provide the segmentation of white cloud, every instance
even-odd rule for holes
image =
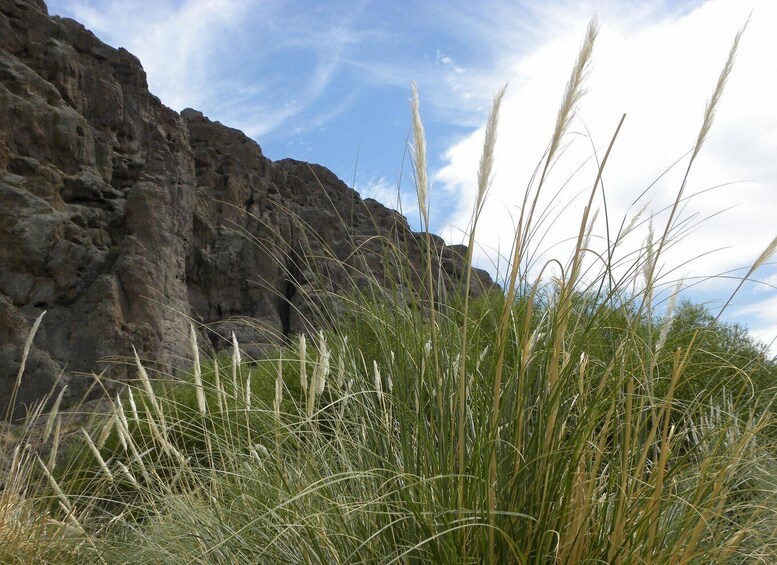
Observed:
[[[774,214],[777,209],[777,110],[773,101],[777,95],[777,67],[769,63],[777,54],[772,31],[777,19],[777,3],[767,0],[748,2],[721,0],[708,2],[687,13],[666,13],[662,3],[642,3],[643,10],[625,17],[617,3],[598,3],[601,29],[585,96],[566,140],[572,142],[562,160],[555,167],[539,207],[556,206],[539,229],[543,261],[566,249],[554,245],[577,234],[580,216],[595,175],[594,160],[572,175],[596,148],[600,159],[622,113],[628,114],[607,167],[604,179],[610,223],[618,223],[650,198],[649,213],[655,213],[655,229],[660,234],[668,218],[661,210],[672,203],[687,165],[687,157],[661,179],[638,201],[640,195],[663,171],[692,147],[700,127],[706,101],[712,92],[734,36],[754,8],[753,17],[741,43],[736,63],[709,137],[691,173],[685,194],[692,197],[682,210],[689,226],[708,216],[686,238],[670,247],[663,262],[697,276],[709,275],[748,265],[774,236]],[[562,92],[594,3],[579,2],[569,11],[569,3],[546,3],[545,25],[557,31],[527,54],[504,57],[502,72],[492,72],[493,90],[506,80],[510,82],[500,121],[495,182],[477,235],[482,247],[507,249],[512,241],[512,225],[525,187],[550,138]],[[437,187],[458,198],[459,207],[451,216],[447,235],[453,238],[469,222],[482,136],[482,128],[448,148],[445,165],[436,176]],[[604,234],[603,208],[596,233]],[[644,228],[633,241],[632,248],[641,244]],[[738,181],[747,181],[707,191],[710,187]],[[569,180],[559,196],[554,192]],[[723,251],[701,255],[712,248]],[[604,207],[598,196],[594,206]]]
[[[167,105],[179,111],[186,107],[197,108],[211,117],[243,130],[252,137],[259,137],[277,129],[306,110],[327,90],[340,66],[346,50],[359,44],[363,36],[349,27],[349,19],[360,10],[356,7],[346,16],[331,15],[330,21],[337,17],[337,26],[317,17],[315,10],[307,10],[301,16],[301,6],[244,0],[160,0],[153,2],[131,2],[124,0],[109,0],[100,3],[98,8],[87,0],[53,0],[51,8],[75,18],[111,45],[124,47],[139,58],[147,73],[150,90]],[[289,54],[304,53],[302,69],[288,68],[285,77],[267,69]],[[322,118],[330,118],[343,110],[344,104],[320,114]]]
[[[748,304],[737,307],[733,312],[733,316],[745,321],[751,336],[769,346],[770,346],[770,355],[777,356],[777,293],[773,292],[771,297],[762,300],[758,300]]]
[[[148,75],[151,90],[167,104],[179,111],[187,106],[199,107],[211,93],[206,86],[213,77],[224,46],[223,38],[245,17],[250,5],[246,0],[187,0],[181,3],[163,0],[141,4],[116,0],[101,2],[98,9],[91,4],[78,0],[64,2],[72,16],[112,45],[124,47],[140,59]]]
[[[774,292],[777,288],[777,272],[768,276],[761,277],[757,279],[759,283],[754,289],[754,293],[761,294]]]
[[[396,182],[391,182],[388,178],[381,177],[364,180],[360,180],[356,188],[363,198],[372,198],[393,209],[398,210],[406,217],[412,219],[417,218],[419,213],[417,196],[414,191],[410,190],[405,186],[398,187]]]

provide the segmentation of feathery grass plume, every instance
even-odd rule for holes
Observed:
[[[59,447],[61,434],[61,416],[57,417],[53,432],[54,433],[53,438],[52,445],[50,450],[48,459],[47,466],[50,471],[53,471],[57,461]]]
[[[507,86],[506,84],[495,94],[486,126],[483,149],[480,160],[477,178],[477,195],[472,216],[472,225],[470,230],[465,262],[466,268],[464,291],[463,323],[461,329],[461,354],[466,360],[468,341],[468,331],[469,301],[476,230],[487,192],[491,184],[500,108]],[[458,378],[459,382],[458,391],[458,432],[457,436],[458,446],[457,450],[459,482],[458,488],[459,504],[460,509],[464,507],[465,434],[466,390],[466,363],[460,363]]]
[[[580,358],[578,366],[578,393],[582,399],[585,395],[585,377],[586,369],[588,368],[589,358],[588,354],[584,351],[580,353]]]
[[[55,418],[58,416],[59,410],[63,396],[67,388],[67,385],[64,385],[60,391],[51,410],[48,415],[46,424],[44,429],[43,438],[43,442],[48,441],[51,433]]]
[[[320,352],[319,359],[315,367],[313,376],[312,378],[311,387],[315,389],[315,394],[319,396],[323,393],[327,377],[330,370],[330,350],[327,348],[326,339],[322,331],[319,331],[319,350]]]
[[[381,411],[383,416],[382,420],[386,430],[390,432],[390,418],[382,382],[382,377],[378,366],[377,361],[373,360],[373,372],[375,389],[378,399]]]
[[[378,396],[382,400],[382,396],[383,392],[382,387],[382,380],[380,372],[377,361],[373,360],[373,378],[375,390]]]
[[[116,464],[122,472],[136,489],[140,490],[140,485],[137,480],[125,464],[120,461]]]
[[[237,391],[238,382],[237,379],[238,368],[241,362],[241,356],[236,337],[234,332],[232,332],[232,344],[233,348],[232,355],[232,376],[234,391]]]
[[[303,402],[306,402],[308,391],[307,366],[306,349],[306,340],[305,335],[301,333],[298,340],[299,350],[299,363],[300,385],[302,393]]]
[[[260,457],[256,447],[252,446],[249,450],[254,459],[258,465],[260,469],[264,470],[265,468],[262,458]]]
[[[312,418],[316,402],[317,396],[324,392],[324,363],[326,363],[326,371],[328,372],[328,366],[329,362],[328,357],[329,353],[326,350],[326,345],[323,337],[323,333],[321,333],[319,348],[323,350],[313,370],[307,390],[306,405],[306,415],[308,419]]]
[[[96,444],[98,448],[102,449],[105,445],[108,439],[111,435],[114,429],[117,418],[114,410],[110,415],[106,421],[100,427],[100,433],[97,439]]]
[[[524,251],[532,224],[535,210],[546,176],[562,138],[567,130],[573,116],[575,107],[585,93],[583,82],[587,75],[598,30],[597,19],[593,18],[588,25],[586,35],[566,86],[559,109],[549,149],[544,159],[544,167],[529,212],[525,211],[530,191],[526,190],[514,241],[507,287],[507,298],[504,305],[498,333],[498,357],[495,370],[496,376],[494,388],[494,417],[498,414],[499,403],[498,392],[501,388],[504,354],[504,347],[502,342],[506,336],[511,306],[516,296],[516,287]]]
[[[420,214],[423,222],[424,229],[428,231],[429,225],[429,220],[427,204],[428,194],[427,159],[425,134],[423,125],[420,114],[420,106],[418,90],[414,80],[411,85],[412,94],[411,99],[411,107],[413,127],[413,149],[412,153],[414,169],[416,178],[416,190]]]
[[[435,374],[440,376],[439,366],[440,364],[437,345],[437,308],[435,302],[435,282],[433,270],[431,235],[429,229],[429,215],[427,203],[429,199],[429,194],[425,132],[421,121],[419,96],[416,84],[414,80],[412,86],[411,110],[412,114],[414,144],[412,153],[416,184],[416,190],[423,227],[426,236],[425,247],[425,290],[428,300],[427,306],[430,319],[430,325],[431,341],[433,345],[433,359]],[[440,390],[436,390],[438,401],[438,410],[442,413],[442,401],[440,397]],[[437,389],[440,385],[438,378]],[[437,283],[441,282],[438,276]],[[438,292],[438,297],[442,294]]]
[[[199,356],[199,351],[196,334],[193,324],[190,324],[190,341],[193,353],[194,362],[193,375],[196,396],[198,405],[198,410],[203,417],[207,414],[207,407],[202,379],[202,373]]]
[[[4,419],[7,423],[12,423],[18,391],[20,387],[23,374],[25,369],[26,363],[33,341],[35,335],[39,327],[43,317],[47,313],[44,310],[38,317],[34,323],[32,329],[28,335],[24,345],[19,368],[14,386],[11,391],[11,395]]]
[[[593,49],[598,32],[597,18],[593,18],[588,25],[586,35],[566,86],[562,101],[557,114],[556,122],[547,157],[546,162],[552,162],[559,145],[571,122],[577,104],[586,92],[582,85],[589,71],[592,57]]]
[[[713,93],[706,106],[701,127],[690,159],[674,203],[672,207],[656,252],[656,262],[661,254],[669,238],[669,234],[674,224],[675,217],[680,207],[692,167],[711,128],[714,119],[716,108],[722,96],[728,78],[732,70],[741,37],[748,25],[749,19],[736,35],[729,52],[726,63],[720,74]]]
[[[777,236],[775,236],[771,242],[767,245],[751,267],[746,276],[745,279],[747,279],[758,269],[772,257],[777,251]]]
[[[277,423],[280,422],[281,416],[281,408],[283,389],[283,370],[282,357],[279,355],[277,366],[277,373],[275,381],[275,392],[273,406],[273,412]]]
[[[557,151],[573,117],[577,104],[586,92],[582,85],[588,73],[594,45],[598,30],[597,19],[593,18],[588,25],[587,32],[563,95],[550,145],[544,157],[544,163],[531,205],[526,213],[533,180],[525,191],[515,238],[513,243],[512,262],[509,266],[509,291],[515,286],[521,263],[530,238],[530,233],[533,227],[535,210]],[[600,166],[599,173],[591,194],[592,199],[600,179],[604,161]],[[625,114],[619,125],[607,151],[608,156],[624,118]],[[589,206],[586,210],[586,214],[590,212],[590,201]],[[510,298],[506,303],[512,303]],[[584,214],[583,225],[586,217]]]
[[[598,218],[599,212],[598,207],[594,212],[589,221],[588,225],[585,230],[585,233],[582,245],[582,250],[588,249],[589,247],[594,225],[595,225]]]
[[[514,241],[507,286],[507,294],[497,332],[497,359],[495,364],[490,428],[490,432],[496,442],[501,410],[501,401],[505,351],[512,308],[517,292],[518,276],[532,225],[535,211],[546,177],[562,139],[567,130],[573,116],[575,107],[584,94],[583,83],[588,71],[595,41],[598,31],[597,19],[593,18],[588,26],[586,35],[566,87],[558,113],[554,130],[535,194],[528,212],[526,210],[530,191],[526,189]],[[489,561],[494,562],[495,527],[497,468],[497,453],[493,449],[490,456],[488,480],[488,529]],[[555,365],[558,361],[556,357],[551,356],[550,374],[558,371]],[[585,224],[584,216],[578,243],[578,251],[580,245]],[[601,166],[592,193],[596,190],[601,171]],[[573,265],[571,280],[575,279],[575,269]],[[577,261],[579,253],[572,260]]]
[[[144,479],[149,485],[152,484],[152,477],[143,459],[145,452],[142,455],[135,442],[127,429],[122,428],[121,432],[125,434],[125,439],[130,449],[133,458],[139,467]]]
[[[10,477],[13,479],[13,488],[8,488],[8,484],[0,493],[0,496],[4,496],[11,491],[17,491],[16,479],[19,479],[21,475],[20,470],[22,469],[23,465],[22,459],[28,455],[28,451],[26,449],[23,453],[21,444],[17,443],[14,447],[11,458],[11,462],[8,468]]]
[[[163,449],[166,454],[170,453],[170,444],[167,439],[160,430],[152,413],[146,409],[146,422],[148,425],[151,436],[155,442],[162,446]]]
[[[129,430],[129,426],[119,392],[117,393],[114,408],[116,429],[117,429],[119,439],[124,451],[128,451],[128,446],[124,435],[122,432],[122,428]]]
[[[132,347],[135,358],[139,376],[147,397],[153,408],[155,413],[160,420],[160,425],[166,438],[166,429],[164,415],[155,394],[148,375],[139,358],[139,357],[134,345]]]
[[[120,442],[122,445],[125,451],[130,449],[130,444],[134,441],[130,433],[127,419],[125,418],[118,418],[116,421],[116,429],[118,433]]]
[[[159,443],[166,454],[174,456],[182,469],[188,467],[188,461],[163,432],[159,429],[151,413],[147,411],[147,420],[152,436]]]
[[[772,241],[766,247],[752,265],[745,276],[740,281],[723,306],[720,310],[715,318],[715,323],[719,320],[732,301],[734,297],[745,283],[753,274],[777,252],[777,236],[776,235]]]
[[[677,282],[672,293],[668,299],[666,312],[660,327],[659,336],[655,346],[656,353],[662,349],[665,343],[674,320],[675,308],[676,302],[684,281],[680,278]]]
[[[699,132],[691,159],[692,162],[698,154],[708,135],[715,116],[715,112],[733,67],[740,40],[749,23],[749,19],[736,35],[729,52],[727,60],[720,74],[712,95],[706,105],[703,118],[702,125]]]
[[[137,406],[135,401],[132,387],[127,387],[128,394],[128,398],[133,418],[136,423],[139,423],[139,416]]]
[[[497,128],[499,120],[499,114],[503,97],[506,91],[507,83],[494,95],[486,126],[483,149],[481,155],[477,177],[477,195],[474,208],[473,217],[473,224],[479,215],[492,180],[495,147],[497,139]]]
[[[648,231],[644,246],[646,256],[642,272],[644,279],[645,286],[644,299],[644,304],[647,309],[649,319],[651,315],[657,256],[654,244],[655,231],[651,215],[648,226]]]
[[[618,238],[619,240],[623,240],[628,234],[630,234],[637,225],[637,224],[644,214],[651,202],[647,200],[634,215],[630,219],[621,232]]]
[[[53,489],[58,499],[59,503],[66,513],[66,517],[73,525],[77,527],[80,533],[85,534],[84,530],[76,518],[74,514],[72,506],[68,498],[53,475],[37,454],[34,455],[48,482]]]
[[[98,463],[103,473],[112,483],[114,478],[111,472],[101,454],[88,432],[83,428],[81,430],[86,440],[89,447]]]

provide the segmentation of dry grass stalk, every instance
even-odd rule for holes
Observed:
[[[47,442],[51,434],[54,421],[57,417],[59,413],[59,408],[61,404],[62,399],[67,388],[67,385],[64,385],[60,391],[51,410],[48,415],[46,424],[44,430],[42,441]]]
[[[33,342],[34,337],[46,312],[44,310],[35,321],[31,330],[26,339],[23,350],[19,368],[14,386],[11,391],[11,395],[4,419],[8,423],[13,422],[16,400],[25,368],[27,359]]]
[[[589,71],[595,41],[598,34],[598,24],[595,17],[588,25],[586,35],[566,86],[562,101],[557,114],[556,122],[548,153],[547,162],[551,162],[568,127],[574,114],[575,108],[586,92],[582,85]]]
[[[128,394],[128,398],[130,405],[133,418],[136,423],[140,422],[136,403],[135,401],[132,387],[127,387]]]
[[[463,317],[467,321],[469,313],[469,299],[471,283],[473,256],[476,230],[487,192],[491,184],[500,108],[507,86],[506,84],[494,96],[485,131],[484,143],[479,165],[477,180],[477,195],[472,217],[472,222],[467,249],[466,263],[467,267],[463,294],[464,298]],[[457,460],[457,468],[459,476],[458,493],[459,508],[464,508],[464,497],[465,481],[464,477],[465,465],[466,391],[466,362],[459,365],[458,384]],[[461,346],[461,355],[466,361],[468,339],[467,335],[468,323],[464,323],[462,327]]]
[[[117,393],[116,400],[114,407],[115,421],[119,439],[125,453],[128,449],[126,438],[122,431],[124,429],[129,430],[129,425],[121,399],[120,394]]]
[[[195,390],[199,412],[204,417],[207,413],[207,407],[202,379],[202,373],[199,356],[199,349],[198,347],[196,333],[193,325],[190,325],[190,341],[193,353],[194,364],[193,375]]]
[[[299,363],[300,385],[302,393],[303,401],[305,403],[307,402],[308,388],[307,369],[306,346],[306,339],[304,334],[299,334],[298,342],[299,350]]]
[[[164,415],[155,393],[148,375],[139,358],[139,357],[137,352],[133,345],[133,350],[138,370],[138,374],[148,399],[151,404],[155,414],[156,414],[160,421],[160,425],[162,429],[162,434],[166,437],[166,428]]]
[[[59,503],[66,513],[66,518],[72,525],[76,526],[82,535],[85,535],[85,532],[76,518],[73,509],[69,500],[52,474],[37,454],[34,455],[47,480],[57,496]]]
[[[53,433],[53,440],[48,459],[47,466],[50,471],[54,470],[57,460],[61,434],[61,417],[57,417],[54,428]]]
[[[82,432],[86,440],[89,447],[98,463],[103,474],[112,482],[114,478],[113,475],[108,467],[99,450],[86,430],[82,428]]]

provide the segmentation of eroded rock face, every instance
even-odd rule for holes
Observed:
[[[252,139],[191,109],[178,114],[150,94],[140,62],[125,50],[108,47],[77,22],[50,16],[40,0],[0,0],[0,416],[5,410],[20,362],[24,340],[38,314],[47,311],[34,342],[17,401],[29,407],[53,388],[69,384],[64,403],[74,404],[95,383],[93,372],[102,372],[106,389],[135,375],[128,360],[134,346],[151,365],[167,371],[185,365],[191,351],[186,336],[192,320],[217,350],[225,347],[233,330],[248,354],[259,355],[265,346],[324,322],[317,305],[334,312],[345,306],[333,296],[384,279],[387,270],[400,268],[411,273],[421,267],[425,237],[411,232],[405,218],[374,201],[362,199],[325,168],[291,160],[271,162]],[[464,272],[463,249],[432,238],[445,286],[453,290]],[[493,286],[488,274],[476,272],[476,290]],[[405,250],[395,257],[386,255],[386,240]]]

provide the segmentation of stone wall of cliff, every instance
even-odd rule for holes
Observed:
[[[32,347],[18,401],[27,407],[54,388],[69,384],[65,404],[77,402],[101,372],[108,386],[135,376],[128,360],[133,345],[151,365],[166,371],[185,365],[189,357],[188,326],[192,320],[216,350],[224,348],[233,330],[249,354],[260,354],[263,346],[323,322],[317,307],[324,303],[329,312],[344,307],[331,297],[372,280],[382,281],[390,269],[418,270],[424,238],[411,232],[405,218],[374,201],[364,200],[325,168],[291,160],[274,162],[264,157],[258,143],[192,109],[177,114],[149,92],[141,63],[128,51],[107,46],[76,21],[49,16],[41,0],[0,0],[0,414],[4,411],[18,370],[24,340],[38,314],[47,311]],[[463,272],[462,246],[448,246],[434,237],[437,270],[448,287],[455,287]],[[477,288],[493,285],[485,272],[476,271]],[[398,245],[405,254],[389,261],[386,250]]]

